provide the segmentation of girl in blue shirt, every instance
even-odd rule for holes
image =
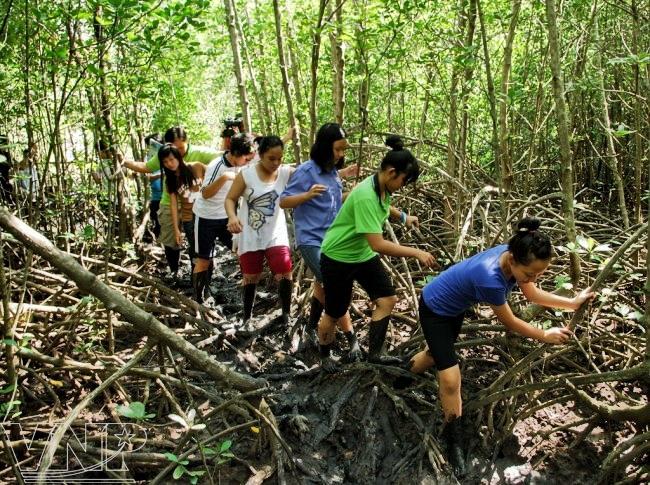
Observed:
[[[595,295],[588,288],[573,298],[566,298],[538,289],[534,282],[549,266],[553,251],[549,237],[539,230],[540,222],[533,218],[526,218],[518,223],[518,230],[508,243],[486,250],[456,264],[443,272],[423,289],[419,304],[419,319],[428,348],[414,356],[410,364],[412,373],[421,373],[435,365],[438,371],[439,390],[446,426],[445,432],[452,464],[459,475],[465,474],[465,466],[461,443],[460,418],[462,414],[461,385],[461,376],[453,344],[459,335],[465,311],[475,303],[488,303],[499,320],[510,330],[545,343],[562,344],[569,339],[571,332],[567,327],[544,330],[533,326],[515,316],[507,302],[507,297],[516,284],[528,300],[542,306],[576,310]]]
[[[320,127],[310,153],[310,159],[297,167],[280,198],[280,207],[284,209],[294,209],[293,214],[297,247],[307,266],[314,275],[313,292],[308,323],[305,333],[305,345],[318,346],[317,326],[323,311],[324,297],[320,267],[321,244],[325,233],[341,208],[343,196],[340,175],[349,176],[348,168],[343,169],[345,151],[348,146],[345,132],[338,123],[326,123]],[[362,355],[351,322],[350,316],[347,312],[339,324],[350,346],[350,360],[358,360]]]

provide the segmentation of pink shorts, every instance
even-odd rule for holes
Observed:
[[[285,246],[276,246],[262,250],[247,252],[240,255],[239,257],[241,269],[243,274],[260,274],[263,270],[264,257],[265,256],[272,274],[280,274],[292,272],[292,261],[289,247]]]

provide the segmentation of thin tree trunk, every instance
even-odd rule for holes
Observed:
[[[566,228],[566,234],[568,242],[575,244],[576,240],[576,231],[573,202],[574,198],[573,169],[572,155],[570,145],[570,136],[568,119],[564,94],[564,85],[560,60],[560,49],[556,13],[555,0],[546,0],[546,8],[549,44],[550,62],[552,74],[552,81],[558,127],[558,135],[560,147],[561,181],[563,192],[563,215]],[[577,251],[570,251],[570,274],[573,285],[577,288],[581,271],[579,257]]]
[[[344,75],[344,69],[345,63],[343,47],[341,39],[343,35],[343,21],[342,12],[344,0],[336,0],[334,14],[336,21],[336,31],[330,32],[330,39],[332,56],[333,74],[333,88],[334,116],[337,123],[343,126],[344,120],[345,96]],[[332,4],[329,1],[328,5]]]
[[[490,114],[492,125],[492,147],[494,155],[494,160],[500,160],[501,158],[498,151],[498,133],[495,90],[493,77],[491,67],[487,34],[483,12],[481,4],[481,0],[476,0],[477,6],[477,11],[480,24],[484,61],[488,100],[490,108]]]
[[[231,46],[233,54],[233,61],[236,79],[237,79],[238,90],[242,112],[244,125],[244,129],[248,131],[252,128],[249,102],[246,87],[245,80],[243,75],[240,51],[240,43],[235,23],[234,8],[233,0],[224,0],[224,4],[226,13]]]
[[[453,63],[452,74],[449,92],[449,111],[447,127],[447,158],[446,171],[453,178],[457,178],[458,162],[458,122],[457,118],[458,106],[458,85],[461,73],[460,65],[456,62]],[[452,209],[452,201],[456,201],[456,186],[449,181],[446,185],[445,196],[446,202],[444,206],[444,216],[449,225],[453,228],[452,235],[457,231],[459,225],[454,222],[459,219],[459,215]],[[458,16],[457,21],[457,39],[456,43],[459,49],[463,47],[462,43],[464,37],[466,22],[466,0],[459,0]]]
[[[501,176],[503,183],[503,191],[510,192],[513,182],[513,170],[508,143],[508,115],[507,111],[509,84],[509,80],[511,69],[512,53],[515,34],[519,13],[521,6],[521,0],[514,0],[512,5],[509,28],[504,51],[504,58],[502,68],[499,105],[499,151],[501,172]]]
[[[322,35],[323,21],[325,10],[328,0],[320,0],[319,5],[317,21],[313,36],[312,45],[310,71],[311,75],[310,96],[309,106],[310,120],[309,145],[314,143],[317,126],[317,103],[318,67],[320,56],[320,48]]]
[[[234,19],[237,30],[242,52],[244,56],[249,77],[253,93],[253,98],[255,102],[262,128],[265,134],[271,133],[270,116],[268,110],[268,106],[264,105],[255,73],[254,72],[250,54],[247,43],[236,8],[236,0],[232,0],[235,8],[233,10]],[[248,130],[253,131],[253,127],[251,125]]]
[[[283,87],[286,102],[289,121],[290,126],[298,128],[294,132],[293,140],[294,162],[298,164],[301,160],[301,155],[302,149],[299,134],[299,126],[294,111],[293,103],[291,95],[291,81],[287,70],[284,41],[282,35],[282,28],[279,3],[278,0],[273,0],[274,15],[275,19],[276,39],[280,64],[280,69],[282,77]]]
[[[607,153],[605,160],[612,173],[617,189],[619,208],[623,221],[624,228],[628,230],[630,226],[625,197],[625,188],[622,176],[618,169],[618,161],[614,144],[614,138],[612,134],[611,124],[607,99],[604,82],[604,74],[602,68],[602,61],[600,53],[599,24],[598,18],[594,24],[594,40],[597,47],[595,51],[597,74],[603,123],[607,145]]]

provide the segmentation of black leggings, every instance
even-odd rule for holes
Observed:
[[[455,316],[442,316],[435,313],[428,308],[420,296],[419,305],[419,319],[427,346],[429,354],[434,358],[436,368],[440,371],[455,366],[458,362],[454,347],[454,343],[458,338],[464,317],[464,312]]]

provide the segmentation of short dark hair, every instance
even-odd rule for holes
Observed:
[[[284,148],[284,143],[279,137],[274,135],[260,137],[258,144],[258,153],[260,156],[269,150],[278,146]]]
[[[394,168],[397,174],[406,174],[404,185],[415,182],[418,178],[420,173],[419,163],[413,154],[407,149],[405,149],[402,139],[396,135],[391,135],[385,140],[385,144],[391,148],[383,158],[380,166],[381,170],[386,170],[391,167]]]
[[[519,264],[528,265],[537,259],[546,261],[552,258],[553,252],[552,244],[548,235],[539,230],[540,222],[537,218],[531,217],[527,217],[518,222],[517,226],[517,230],[508,243],[508,250],[512,254],[515,261]]]
[[[187,141],[187,134],[184,128],[180,126],[175,126],[170,128],[165,132],[164,137],[164,141],[167,143],[172,143],[178,140],[183,141]]]
[[[235,156],[248,155],[254,151],[254,143],[253,136],[249,133],[238,133],[231,137],[230,142],[230,146],[229,150],[231,154]]]
[[[336,123],[326,123],[320,127],[316,135],[315,141],[310,150],[310,158],[324,171],[330,171],[336,167],[343,164],[343,160],[334,160],[333,144],[337,141],[346,138],[346,134],[342,127]]]

